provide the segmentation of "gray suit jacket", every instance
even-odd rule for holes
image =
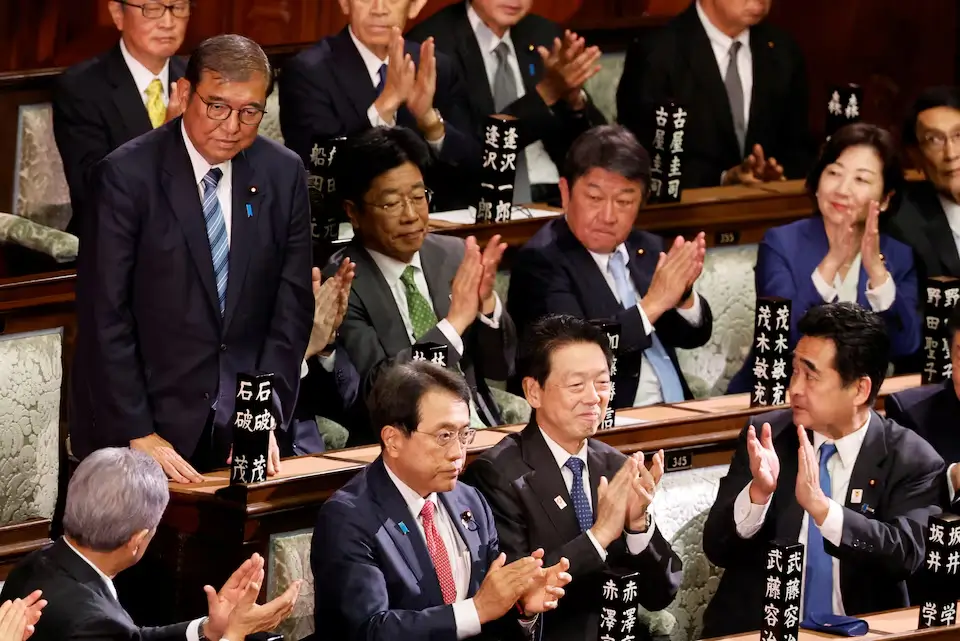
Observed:
[[[339,343],[348,353],[363,381],[364,396],[368,392],[381,368],[394,360],[402,362],[410,359],[414,350],[389,286],[371,256],[356,238],[332,257],[325,271],[326,276],[332,275],[346,256],[356,264],[356,276],[351,291],[347,313],[339,331]],[[463,335],[464,353],[460,355],[448,345],[449,341],[437,327],[432,328],[417,342],[447,345],[447,366],[459,365],[468,383],[483,399],[486,406],[496,413],[496,406],[483,379],[504,380],[513,375],[517,348],[516,329],[504,306],[498,329],[494,329],[477,320]],[[442,320],[449,311],[452,280],[464,256],[464,241],[459,238],[428,234],[420,251],[421,262],[437,318]]]

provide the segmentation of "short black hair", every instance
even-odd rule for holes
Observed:
[[[892,135],[889,131],[875,125],[861,122],[847,125],[837,130],[822,147],[820,155],[808,175],[805,184],[808,193],[816,202],[816,194],[822,174],[827,167],[835,162],[846,149],[857,146],[868,146],[874,149],[880,158],[882,169],[883,192],[884,197],[893,193],[887,211],[896,212],[906,184],[903,167],[898,148]]]
[[[253,40],[237,34],[221,34],[202,41],[192,52],[183,77],[191,84],[191,92],[196,90],[204,70],[217,74],[230,81],[247,81],[255,74],[262,74],[268,83],[267,92],[268,96],[272,88],[272,72],[269,60],[262,48]]]
[[[834,367],[840,376],[842,382],[846,387],[866,375],[871,381],[871,393],[867,402],[871,407],[876,399],[887,372],[890,352],[890,340],[883,320],[878,314],[855,303],[843,302],[819,305],[808,310],[799,321],[798,330],[802,336],[824,338],[832,341],[836,349]]]
[[[530,326],[521,345],[518,368],[523,377],[532,377],[543,387],[551,372],[551,357],[554,352],[567,345],[581,343],[596,343],[604,353],[608,368],[611,366],[612,354],[608,338],[600,327],[588,321],[569,315],[549,315],[540,319]]]
[[[407,163],[413,163],[423,174],[430,163],[430,150],[420,136],[408,129],[401,127],[374,127],[349,138],[341,151],[340,163],[338,169],[338,194],[343,200],[353,202],[358,210],[362,210],[364,196],[378,177]]]
[[[902,142],[905,147],[915,147],[919,145],[916,131],[919,117],[922,112],[939,107],[948,107],[960,111],[960,88],[953,86],[938,86],[925,89],[916,99],[909,110],[902,128]]]
[[[382,370],[373,386],[367,401],[371,425],[378,435],[382,447],[384,445],[379,435],[382,428],[389,425],[401,430],[408,436],[415,431],[421,420],[420,401],[427,392],[434,390],[444,391],[470,405],[470,389],[462,376],[455,372],[427,361],[393,362]]]
[[[649,190],[651,171],[650,155],[629,130],[619,125],[602,125],[591,129],[583,133],[574,141],[565,158],[563,174],[571,189],[576,181],[592,169],[599,168],[621,175],[628,180],[642,183],[644,195]]]

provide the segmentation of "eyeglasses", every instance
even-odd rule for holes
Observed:
[[[442,430],[434,434],[430,434],[417,431],[412,432],[415,434],[420,434],[435,439],[440,448],[445,449],[456,439],[464,446],[472,444],[476,435],[476,430],[472,428],[466,428],[456,432],[449,430]]]
[[[126,0],[113,0],[120,4],[140,9],[145,18],[154,20],[162,18],[168,10],[176,18],[186,18],[190,17],[192,1],[181,1],[170,4],[166,4],[161,2],[146,2],[142,4],[131,3]]]
[[[365,201],[365,204],[384,213],[392,217],[399,216],[409,205],[415,212],[419,212],[428,207],[432,201],[433,193],[431,189],[418,189],[405,196],[398,196],[396,200],[392,200],[384,203],[373,203]]]
[[[956,147],[960,147],[960,130],[955,130],[949,134],[945,134],[941,132],[927,132],[920,140],[921,145],[926,148],[933,151],[941,151],[946,147],[948,139]]]
[[[255,126],[260,123],[266,111],[256,107],[248,106],[238,109],[234,109],[227,104],[216,102],[209,102],[197,93],[197,97],[206,105],[206,111],[207,117],[213,120],[220,121],[228,120],[234,111],[238,112],[240,121],[242,123],[249,126]]]

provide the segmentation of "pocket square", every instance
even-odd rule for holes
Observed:
[[[813,616],[809,616],[800,624],[800,628],[837,636],[853,637],[866,635],[869,629],[867,622],[859,618],[829,614],[820,614]]]

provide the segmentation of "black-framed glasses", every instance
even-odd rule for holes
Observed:
[[[195,94],[206,106],[207,117],[213,120],[220,121],[228,120],[234,111],[238,112],[241,123],[250,126],[255,126],[260,123],[266,111],[256,107],[250,106],[246,106],[239,109],[235,109],[225,103],[215,102],[211,102],[205,99],[198,93]]]
[[[382,203],[376,203],[364,201],[366,205],[383,212],[389,216],[399,216],[409,205],[414,211],[419,212],[426,208],[428,209],[433,197],[433,191],[428,188],[416,189],[410,193],[404,196],[398,195],[387,201]]]
[[[415,434],[422,434],[435,440],[440,448],[444,449],[448,447],[453,443],[455,439],[459,441],[461,445],[467,446],[473,443],[476,435],[476,429],[472,428],[465,428],[458,431],[444,429],[436,433],[432,434],[416,431],[412,432]]]
[[[120,4],[140,9],[145,18],[154,20],[162,18],[168,10],[176,18],[187,18],[191,15],[192,0],[182,0],[168,4],[156,1],[150,1],[139,4],[123,0],[113,0]]]

